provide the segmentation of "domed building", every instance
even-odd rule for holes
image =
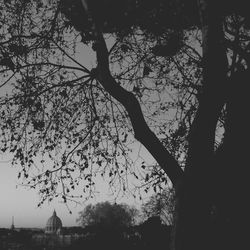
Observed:
[[[69,230],[69,228],[63,228],[61,219],[57,216],[56,211],[54,210],[52,215],[47,221],[45,228],[43,232],[33,234],[32,237],[32,244],[38,248],[40,249],[41,246],[46,248],[43,249],[58,249],[58,247],[62,247],[60,249],[64,247],[69,246],[75,241],[85,237],[83,233],[74,233],[74,230]]]
[[[48,220],[46,224],[45,231],[46,234],[61,234],[62,230],[62,222],[60,218],[56,215],[56,211],[54,210],[53,214]]]

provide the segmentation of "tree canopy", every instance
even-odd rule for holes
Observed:
[[[134,224],[135,221],[138,214],[138,210],[126,204],[118,204],[116,203],[112,204],[106,201],[107,202],[100,202],[94,205],[90,204],[85,207],[84,210],[79,213],[79,217],[77,220],[80,225],[84,227],[88,226],[92,227],[109,228],[121,228],[128,227]]]
[[[26,178],[29,185],[33,187],[40,185],[41,201],[59,195],[65,198],[71,198],[71,193],[82,179],[84,184],[83,190],[91,194],[94,189],[94,177],[97,175],[111,178],[110,183],[118,184],[121,191],[128,188],[126,177],[129,173],[137,179],[150,181],[150,186],[156,187],[167,181],[165,173],[160,167],[148,165],[140,154],[136,157],[129,154],[133,140],[133,125],[126,110],[97,81],[94,68],[87,69],[79,56],[80,51],[90,51],[84,43],[94,48],[93,38],[89,37],[89,28],[80,32],[73,20],[68,19],[75,8],[86,17],[79,1],[52,1],[47,5],[40,1],[17,1],[16,4],[7,1],[2,4],[2,46],[1,73],[3,78],[1,103],[2,121],[2,152],[7,150],[13,154],[13,164],[21,164],[20,178]],[[141,106],[147,123],[158,137],[153,139],[162,143],[162,151],[166,146],[177,160],[184,161],[186,148],[186,136],[197,102],[195,96],[199,88],[199,66],[200,54],[191,43],[190,36],[199,41],[199,32],[194,30],[184,35],[172,30],[155,34],[142,29],[138,23],[138,27],[125,34],[118,33],[127,29],[118,27],[117,32],[105,33],[107,42],[111,48],[109,57],[114,77],[125,90],[134,94]],[[181,43],[187,41],[182,46],[182,51],[174,58],[167,56],[156,56],[160,49],[165,49],[168,36],[174,46],[176,39]],[[145,2],[141,2],[138,10],[143,10]],[[23,13],[23,18],[19,20],[20,9]],[[182,171],[175,170],[174,176]]]

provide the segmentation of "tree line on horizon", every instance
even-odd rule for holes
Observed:
[[[173,190],[169,189],[165,189],[161,194],[153,194],[139,209],[133,206],[129,205],[125,203],[111,203],[107,201],[101,202],[94,204],[88,204],[83,210],[79,212],[79,216],[76,221],[80,226],[85,227],[100,227],[105,229],[110,228],[116,229],[117,228],[126,228],[144,223],[146,221],[151,218],[159,218],[160,224],[171,226],[173,225],[174,201],[174,197]]]
[[[101,248],[118,249],[151,249],[153,245],[155,248],[165,243],[165,249],[169,249],[170,241],[170,231],[171,225],[167,225],[160,216],[163,211],[163,207],[159,208],[158,204],[154,202],[157,195],[153,195],[143,207],[141,212],[133,206],[123,203],[119,204],[106,201],[87,205],[83,211],[79,212],[78,222],[79,226],[63,228],[61,235],[47,235],[48,239],[41,241],[37,240],[36,235],[44,234],[44,230],[36,231],[27,228],[19,230],[13,229],[0,229],[0,245],[1,249],[19,249],[23,250],[38,249],[49,249],[53,250],[70,249],[75,249],[79,250],[84,248],[99,249]],[[54,239],[62,239],[69,236],[76,237],[69,242],[58,242]],[[165,206],[165,213],[168,211]],[[171,213],[168,218],[171,218]],[[54,243],[52,244],[53,239]]]

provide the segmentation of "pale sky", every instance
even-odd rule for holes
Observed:
[[[15,227],[44,227],[48,218],[52,215],[53,209],[56,209],[57,214],[62,220],[64,226],[76,226],[76,220],[79,211],[84,208],[79,206],[71,209],[73,214],[69,214],[69,213],[65,205],[56,200],[49,204],[45,203],[41,208],[37,207],[39,197],[36,191],[27,189],[26,187],[18,186],[17,171],[16,169],[10,166],[10,163],[0,162],[0,196],[1,200],[0,205],[0,227],[10,227],[12,220],[12,216],[14,216]]]
[[[39,197],[37,191],[20,185],[22,183],[17,179],[18,169],[11,166],[10,157],[4,155],[0,155],[0,228],[10,228],[12,221],[12,216],[14,216],[14,221],[15,227],[37,227],[41,228],[45,227],[47,219],[52,215],[54,209],[56,210],[57,214],[61,219],[64,226],[77,226],[76,220],[78,216],[79,211],[83,210],[86,204],[90,203],[94,204],[101,201],[108,201],[113,202],[116,196],[112,196],[109,191],[108,184],[100,180],[97,184],[97,191],[99,191],[94,198],[89,200],[88,202],[81,205],[77,205],[73,203],[68,204],[72,214],[69,213],[69,211],[61,199],[55,199],[49,204],[45,202],[41,207],[36,207],[39,201]],[[142,202],[133,198],[131,194],[126,197],[120,198],[115,201],[118,203],[124,202],[130,205],[133,205],[139,208]],[[142,154],[146,155],[148,154],[146,150],[142,148]],[[147,194],[143,195],[145,200],[151,195]],[[147,158],[152,161],[152,156]]]
[[[70,214],[64,203],[61,203],[61,200],[53,200],[50,204],[46,203],[41,207],[36,207],[39,201],[39,197],[36,191],[28,189],[19,185],[17,176],[18,170],[10,166],[11,158],[5,155],[0,155],[0,228],[10,228],[12,221],[12,216],[14,216],[14,223],[16,227],[35,227],[44,228],[47,220],[52,214],[54,209],[56,210],[57,214],[61,219],[64,226],[77,226],[76,221],[79,211],[83,210],[85,205],[81,205],[69,204],[72,214]],[[79,50],[75,58],[85,66],[91,69],[95,63],[95,56],[92,50],[81,43],[78,48]],[[95,203],[101,201],[114,201],[114,197],[108,195],[108,187],[107,183],[98,183],[100,192],[95,198],[89,201],[89,203]],[[140,203],[130,196],[121,200],[117,200],[117,202],[124,202],[139,207]],[[152,164],[153,159],[144,148],[143,152]]]
[[[39,201],[39,197],[36,191],[25,188],[18,185],[18,180],[17,176],[18,172],[15,168],[11,167],[10,161],[10,157],[4,155],[0,155],[0,228],[5,227],[9,228],[12,222],[12,216],[14,216],[14,223],[16,227],[45,227],[46,222],[48,218],[52,215],[54,209],[56,209],[57,215],[62,219],[63,226],[76,226],[76,219],[78,216],[78,212],[85,208],[79,206],[75,208],[73,205],[71,208],[73,214],[70,214],[65,204],[60,203],[59,200],[55,200],[49,204],[49,205],[45,203],[41,208],[37,207]],[[92,51],[85,46],[81,50],[81,54],[76,53],[77,60],[89,67],[94,64],[94,55]],[[97,199],[101,201],[101,198]],[[83,58],[85,59],[83,62]]]
[[[15,227],[44,227],[48,218],[52,215],[53,210],[56,209],[57,214],[61,219],[63,223],[63,226],[76,226],[76,220],[79,211],[83,210],[84,205],[68,204],[73,214],[70,214],[67,208],[64,203],[59,200],[55,200],[49,204],[45,202],[42,207],[37,207],[39,197],[36,191],[28,189],[22,186],[18,186],[17,171],[15,168],[11,167],[9,163],[0,162],[0,200],[1,198],[0,207],[0,227],[10,227],[12,220],[12,216],[14,216]],[[103,184],[102,192],[89,202],[94,203],[101,201],[109,200],[112,201],[113,197],[109,196],[105,184]],[[132,204],[136,202],[132,199],[123,199],[122,201]]]

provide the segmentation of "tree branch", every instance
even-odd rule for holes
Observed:
[[[130,92],[127,91],[119,85],[111,75],[109,70],[108,53],[107,47],[102,34],[98,31],[98,45],[96,48],[98,66],[97,69],[97,78],[99,82],[109,94],[123,105],[128,113],[130,119],[134,130],[135,138],[143,144],[163,169],[169,177],[171,181],[175,184],[179,181],[182,176],[183,172],[178,163],[170,153],[169,153],[156,136],[149,128],[145,120],[139,103],[135,96]]]
[[[145,146],[158,163],[163,169],[175,186],[179,182],[183,175],[183,171],[176,160],[168,151],[162,144],[156,136],[149,128],[145,120],[139,103],[135,96],[130,92],[127,91],[119,85],[111,75],[109,67],[109,53],[103,35],[101,31],[95,22],[93,14],[89,8],[87,0],[82,0],[82,4],[85,10],[93,22],[93,30],[96,39],[95,44],[95,48],[97,59],[97,67],[95,76],[99,82],[110,95],[123,105],[126,110],[127,111],[134,130],[135,138]]]

